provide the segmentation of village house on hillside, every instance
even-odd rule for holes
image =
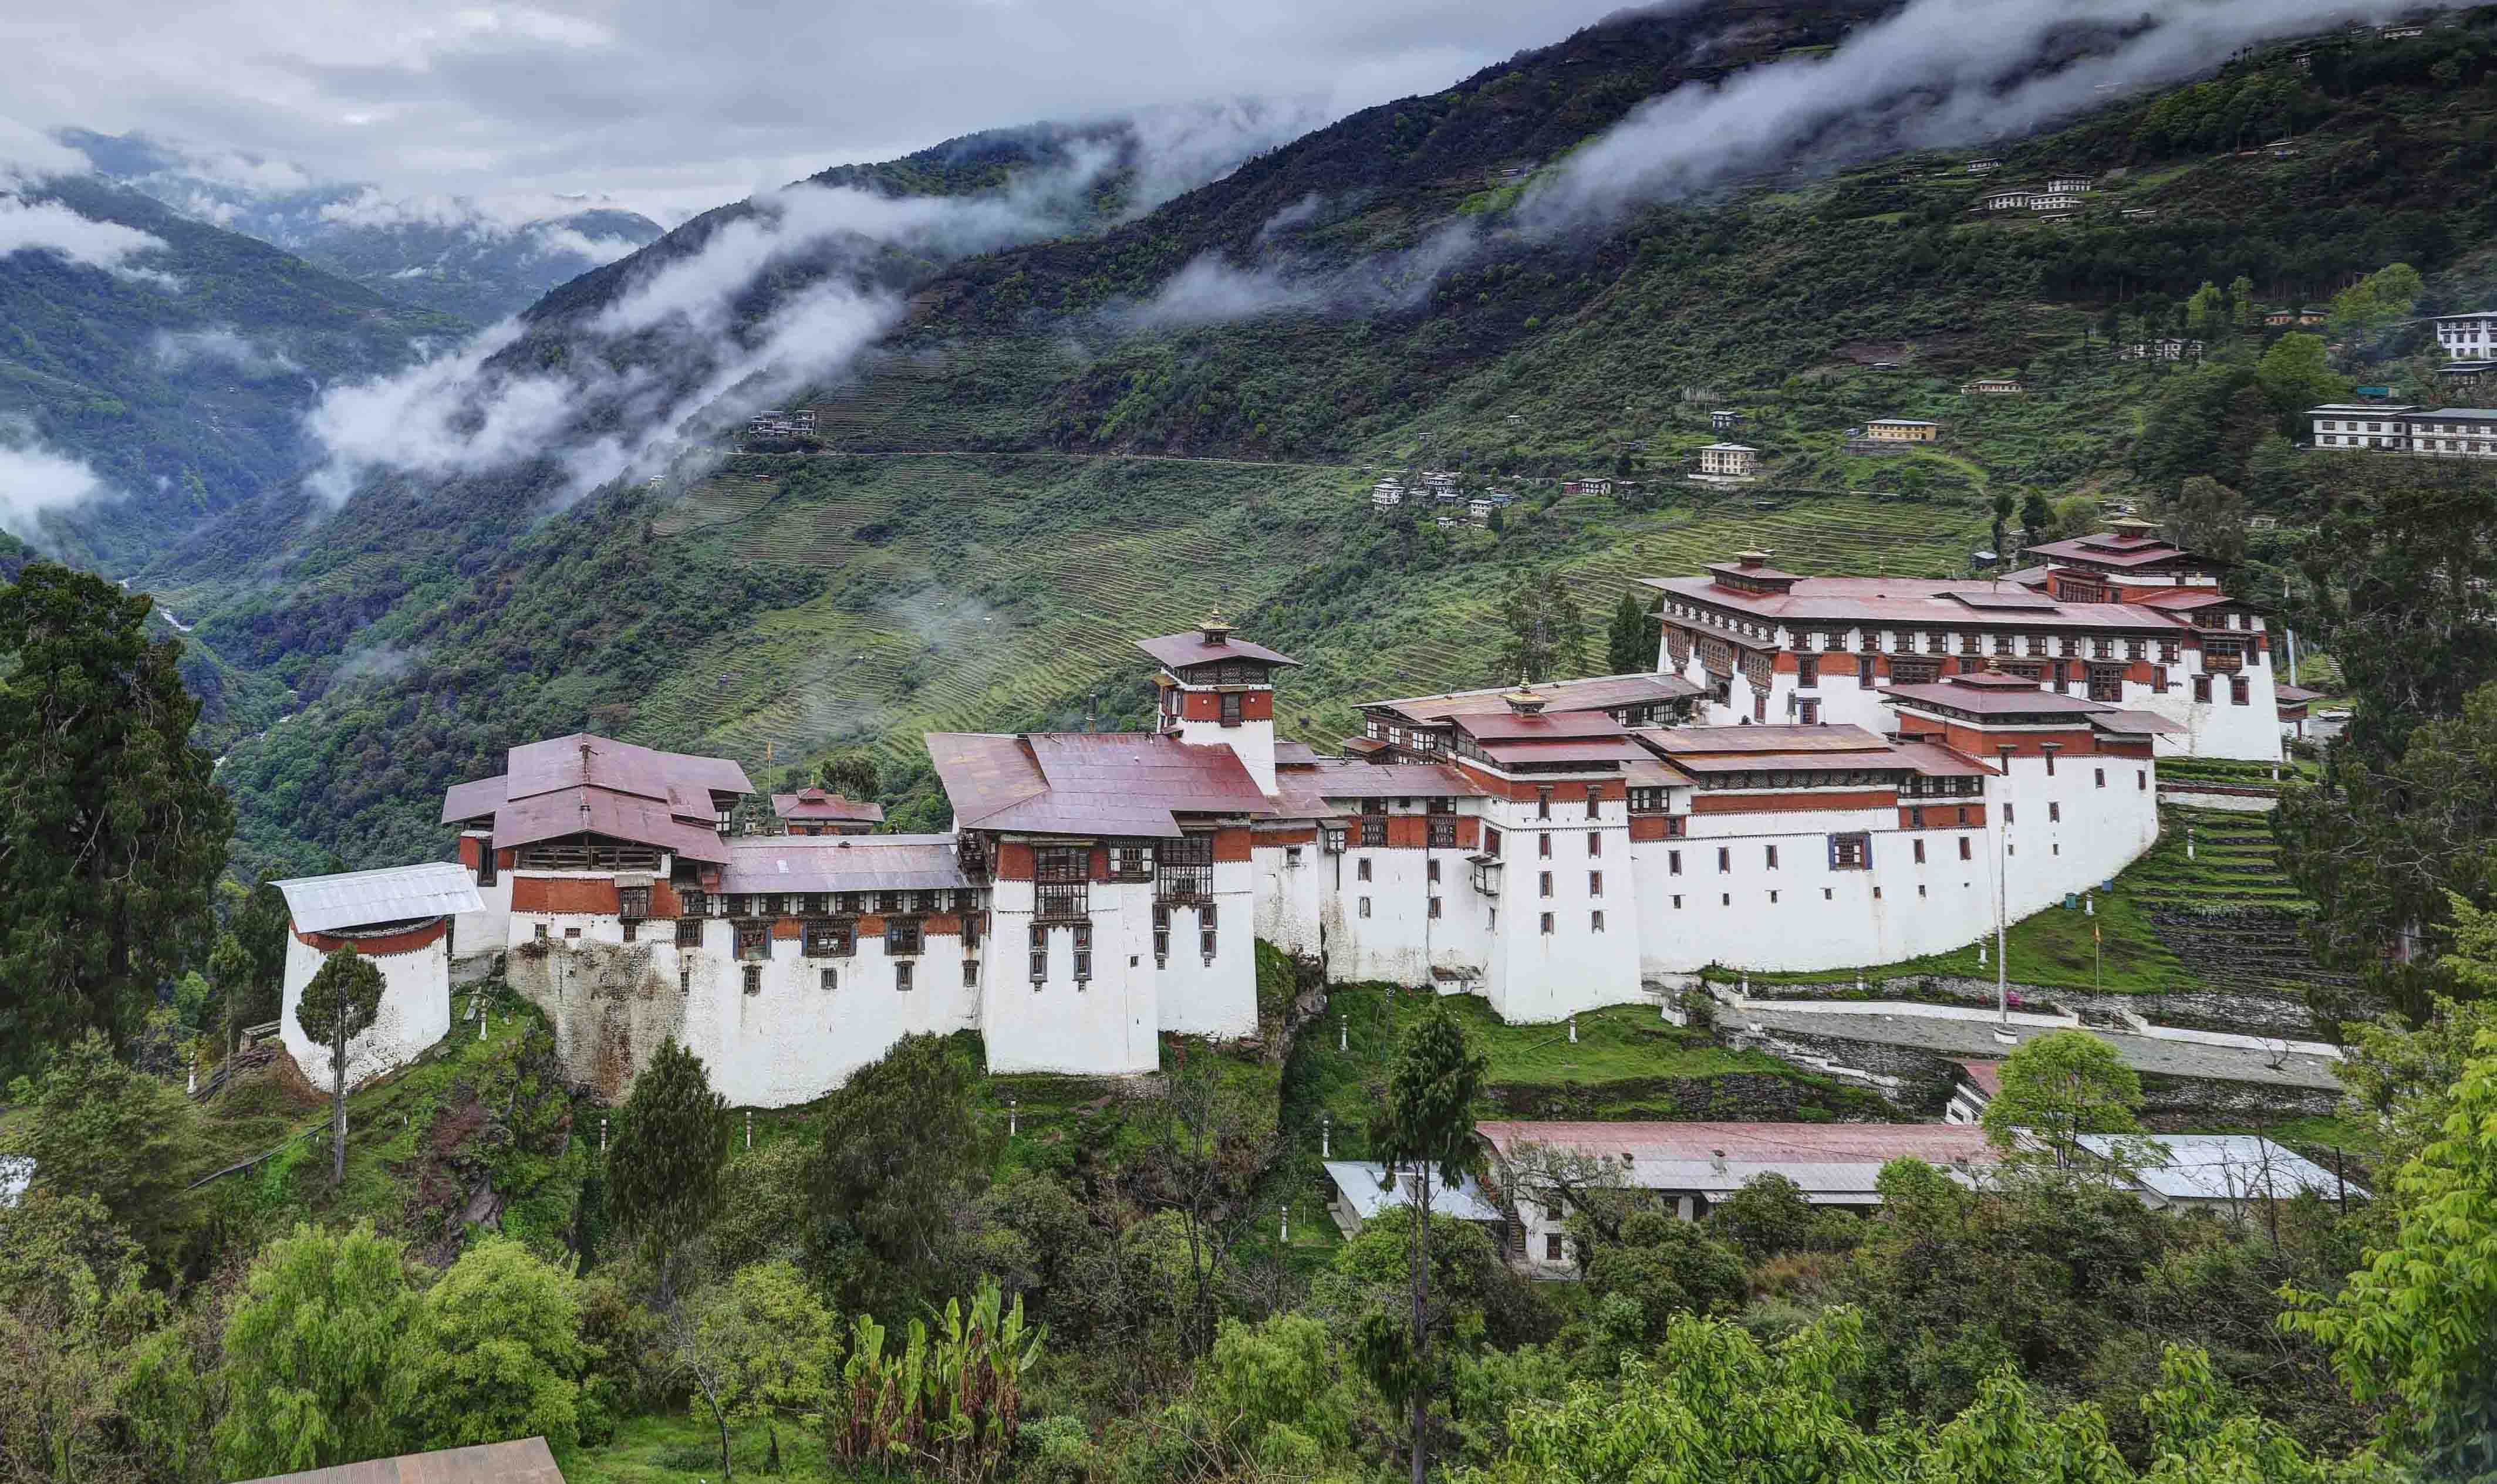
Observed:
[[[2116,349],[2115,358],[2120,361],[2144,361],[2166,362],[2199,361],[2203,357],[2205,346],[2203,340],[2175,337],[2164,337],[2134,342]]]
[[[2007,377],[1978,378],[1961,386],[1960,391],[1965,395],[2018,395],[2026,391],[2021,381]]]
[[[2428,409],[2407,404],[2328,404],[2310,409],[2314,447],[2320,451],[2386,452],[2436,458],[2497,458],[2497,410],[2454,407]]]
[[[1698,467],[1695,478],[1722,480],[1749,480],[1756,477],[1759,470],[1759,450],[1751,446],[1728,442],[1717,442],[1702,447],[1698,452]]]

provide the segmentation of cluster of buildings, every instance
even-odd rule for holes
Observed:
[[[817,431],[816,413],[811,407],[792,409],[765,409],[748,420],[743,428],[743,437],[749,440],[761,440],[813,438]]]
[[[1393,512],[1409,503],[1437,511],[1438,523],[1452,526],[1460,517],[1475,526],[1488,526],[1493,513],[1515,504],[1517,495],[1504,489],[1470,495],[1465,494],[1458,474],[1448,471],[1435,471],[1424,474],[1419,485],[1409,488],[1397,477],[1382,478],[1373,487],[1371,500],[1374,513]],[[1565,487],[1565,492],[1577,492]]]
[[[2199,362],[2203,357],[2206,345],[2202,340],[2178,337],[2159,337],[2118,346],[2113,353],[2117,361],[2181,362]]]
[[[2451,406],[2437,408],[2380,400],[2320,405],[2307,411],[2315,450],[2396,453],[2428,458],[2497,458],[2497,409]],[[2472,386],[2497,367],[2497,309],[2437,317],[2434,322],[2438,344],[2449,359],[2437,374],[2450,386]],[[2360,388],[2361,395],[2372,395],[2377,389]]]
[[[1119,1075],[1154,1070],[1163,1032],[1236,1039],[1257,1031],[1254,940],[1321,962],[1333,980],[1384,980],[1479,995],[1510,1022],[1552,1022],[1602,1004],[1665,1002],[1710,963],[1802,971],[1897,961],[1956,947],[2117,872],[2156,839],[2156,759],[2167,754],[2277,758],[2280,747],[2261,615],[2219,590],[2217,566],[2129,527],[2031,550],[2037,565],[1997,583],[1796,577],[1749,553],[1690,578],[1649,580],[1662,632],[1655,671],[1366,703],[1364,731],[1331,756],[1275,737],[1275,688],[1294,662],[1210,616],[1197,630],[1139,642],[1160,698],[1156,725],[1140,733],[932,734],[926,742],[953,818],[939,835],[869,835],[867,811],[831,796],[782,795],[751,833],[755,790],[739,764],[580,735],[512,747],[503,773],[452,787],[441,809],[458,862],[285,883],[298,913],[282,1022],[290,1050],[317,1084],[331,1075],[326,1051],[300,1036],[293,1009],[322,952],[346,942],[386,962],[389,1008],[350,1051],[352,1076],[404,1061],[451,1028],[451,984],[495,971],[547,1011],[572,1076],[615,1095],[668,1035],[697,1051],[731,1102],[774,1107],[818,1097],[906,1032],[980,1030],[993,1070]]]

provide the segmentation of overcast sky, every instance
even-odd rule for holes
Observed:
[[[1282,100],[1321,118],[1445,84],[1523,48],[1547,44],[1623,6],[1621,0],[553,0],[545,4],[487,5],[394,0],[82,0],[68,4],[13,3],[0,10],[0,115],[42,130],[69,124],[300,163],[322,178],[375,180],[395,193],[601,193],[667,221],[838,163],[884,159],[972,130],[1044,119],[1079,120],[1144,105],[1252,98]]]

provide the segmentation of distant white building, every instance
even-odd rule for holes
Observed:
[[[1372,503],[1375,510],[1389,510],[1401,506],[1405,499],[1406,492],[1400,481],[1393,479],[1382,479],[1374,486],[1372,492]]]
[[[1964,168],[1966,174],[1989,174],[2000,168],[2001,161],[1989,158],[1969,161]]]
[[[2083,205],[2080,196],[2049,191],[2039,193],[2029,202],[2030,209],[2037,212],[2062,211],[2067,212],[2078,209]]]
[[[2497,458],[2497,410],[2455,407],[2428,409],[2412,405],[2328,404],[2312,408],[2307,415],[2314,430],[2314,446],[2321,451],[2358,451],[2403,453],[2423,457],[2478,458]]]
[[[2063,195],[2075,195],[2088,191],[2092,184],[2091,177],[2068,174],[2048,177],[2046,191]]]
[[[2497,360],[2497,310],[2484,310],[2439,317],[2435,321],[2438,342],[2450,361],[2460,362],[2483,362]]]
[[[1709,415],[1711,430],[1719,432],[1730,431],[1742,421],[1743,415],[1739,410],[1720,409],[1711,411]]]
[[[2135,342],[2119,348],[2116,353],[2117,360],[2174,362],[2201,360],[2205,350],[2205,341],[2174,337],[2163,337]]]
[[[1727,442],[1719,442],[1702,447],[1699,451],[1699,473],[1703,476],[1718,478],[1753,478],[1757,476],[1759,451],[1750,446]]]

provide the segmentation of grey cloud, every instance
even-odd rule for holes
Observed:
[[[88,218],[57,202],[0,195],[0,257],[19,252],[44,252],[123,276],[173,282],[163,273],[132,266],[131,259],[166,249],[167,243],[152,235],[124,225]]]
[[[38,541],[42,517],[66,510],[108,493],[104,481],[86,463],[44,446],[22,420],[0,421],[0,528],[27,541]]]

